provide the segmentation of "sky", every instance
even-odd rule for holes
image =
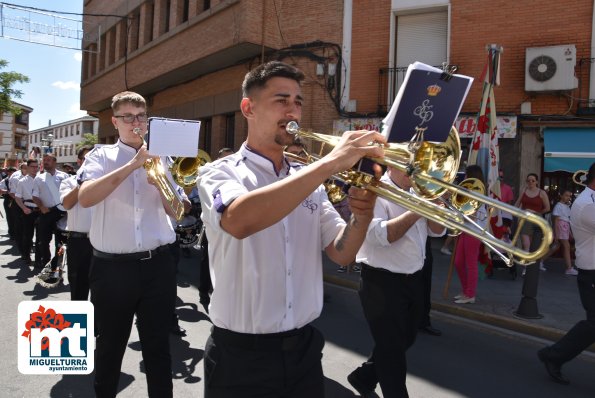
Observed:
[[[86,115],[86,112],[80,110],[81,51],[8,39],[0,36],[0,59],[4,59],[9,63],[7,67],[0,70],[0,72],[14,71],[26,75],[30,79],[29,83],[15,84],[14,88],[21,90],[23,94],[21,98],[11,98],[16,102],[33,108],[29,121],[29,130],[34,130],[48,126],[51,119],[51,124],[61,123]],[[9,0],[1,3],[33,7],[50,10],[82,13],[83,0]],[[35,22],[48,26],[55,26],[54,21],[65,26],[76,26],[76,22],[66,21],[62,23],[60,19],[55,19],[46,15],[34,13],[28,14],[4,8],[4,14],[10,17],[26,17]],[[54,40],[55,36],[41,35],[38,39],[43,41]],[[81,20],[82,16],[58,14],[66,18]],[[77,42],[73,40],[65,40],[64,43],[69,45]],[[19,31],[13,31],[12,35],[18,37]],[[5,35],[9,34],[5,28]]]

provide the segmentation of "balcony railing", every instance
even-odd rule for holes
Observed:
[[[378,104],[377,113],[382,116],[386,115],[392,104],[396,95],[404,80],[407,70],[407,65],[402,67],[384,68],[379,69]],[[434,67],[442,69],[442,65]],[[452,65],[448,65],[450,68]]]

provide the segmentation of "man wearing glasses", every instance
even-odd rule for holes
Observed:
[[[176,237],[165,198],[148,180],[143,166],[150,156],[142,139],[147,130],[146,102],[142,96],[133,92],[122,92],[112,97],[113,116],[111,120],[119,135],[119,140],[114,144],[96,148],[87,155],[78,177],[79,188],[78,199],[82,207],[94,206],[89,238],[94,250],[89,281],[97,328],[95,376],[94,386],[97,397],[116,397],[121,365],[135,314],[137,322],[150,397],[172,397],[171,360],[169,345],[169,332],[171,316],[174,311],[176,292],[175,264],[171,244],[175,242]]]

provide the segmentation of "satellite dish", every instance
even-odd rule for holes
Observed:
[[[556,74],[557,68],[556,61],[552,57],[545,55],[541,55],[534,58],[530,63],[528,69],[529,75],[535,80],[539,82],[544,82],[549,80]]]

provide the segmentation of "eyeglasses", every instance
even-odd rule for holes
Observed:
[[[142,122],[146,122],[149,116],[145,113],[139,113],[141,114],[133,115],[129,114],[123,115],[114,115],[114,117],[122,119],[125,123],[129,124],[134,123],[135,119],[139,122],[142,123]]]

